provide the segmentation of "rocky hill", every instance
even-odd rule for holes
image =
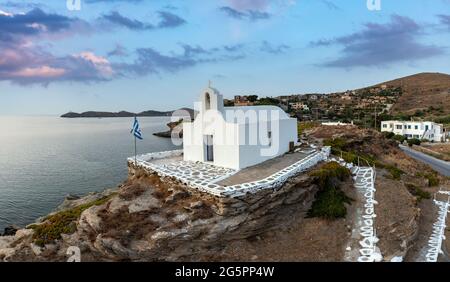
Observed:
[[[438,73],[421,73],[362,88],[343,92],[329,93],[325,95],[313,95],[307,94],[303,95],[279,96],[280,105],[295,102],[300,102],[308,107],[306,108],[295,109],[291,106],[288,110],[291,115],[297,117],[300,121],[321,120],[337,120],[349,123],[352,121],[359,126],[379,128],[381,120],[388,120],[393,119],[404,120],[417,119],[430,120],[450,125],[450,75]]]
[[[402,91],[402,94],[394,105],[390,111],[394,114],[403,113],[412,114],[418,111],[427,111],[430,109],[436,109],[435,114],[442,115],[450,115],[450,75],[439,73],[421,73],[378,84],[377,86],[385,85],[389,87],[401,87]]]
[[[183,108],[173,111],[159,111],[151,110],[145,111],[138,113],[129,112],[125,111],[115,112],[90,111],[81,113],[69,112],[60,116],[63,118],[100,118],[121,117],[132,117],[136,116],[141,117],[146,117],[167,116],[171,116],[175,113],[178,117],[183,112],[187,112],[193,119],[194,115],[194,110],[189,108]]]

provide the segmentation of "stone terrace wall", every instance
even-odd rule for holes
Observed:
[[[289,178],[299,174],[308,170],[312,167],[323,161],[327,160],[330,154],[331,148],[327,146],[318,151],[316,151],[295,163],[265,178],[246,183],[229,186],[222,186],[215,183],[219,180],[217,179],[213,181],[203,180],[193,176],[169,169],[147,162],[148,159],[157,159],[180,154],[180,151],[165,152],[155,153],[139,156],[137,164],[130,158],[128,160],[129,172],[132,174],[136,166],[140,169],[144,169],[152,173],[154,172],[163,178],[172,178],[177,180],[185,185],[198,190],[202,192],[206,192],[218,197],[230,197],[237,198],[266,189],[270,191],[277,189],[285,183]],[[230,171],[226,173],[224,170],[224,178],[234,173]]]
[[[129,177],[131,178],[136,175],[140,175],[157,176],[165,183],[183,188],[191,194],[199,197],[211,203],[214,203],[213,208],[216,214],[223,216],[234,215],[246,212],[252,212],[260,206],[264,205],[270,208],[282,204],[291,204],[295,203],[297,199],[304,197],[310,192],[314,195],[316,191],[309,190],[317,187],[311,187],[311,179],[306,172],[297,173],[297,175],[292,175],[277,186],[264,189],[256,190],[234,197],[218,197],[212,194],[189,186],[173,177],[168,177],[162,176],[155,172],[145,168],[140,167],[136,168],[133,163],[129,163]]]

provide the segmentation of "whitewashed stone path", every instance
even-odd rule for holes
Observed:
[[[171,151],[154,153],[143,155],[137,157],[137,166],[150,171],[155,172],[162,177],[173,177],[188,186],[219,197],[237,197],[242,196],[248,193],[255,193],[263,189],[275,189],[281,187],[289,178],[307,170],[319,163],[328,159],[331,147],[324,147],[320,150],[313,149],[309,155],[295,163],[265,178],[246,183],[229,186],[223,186],[216,183],[236,173],[236,170],[224,168],[198,162],[189,162],[181,160],[160,164],[151,161],[154,160],[167,159],[182,156],[182,150]],[[130,157],[127,162],[134,164],[134,158]]]
[[[375,199],[375,186],[376,172],[374,168],[370,167],[359,167],[347,164],[340,158],[339,162],[351,169],[358,197],[354,217],[354,221],[352,229],[351,239],[347,245],[346,251],[344,259],[347,261],[370,262],[378,262],[382,261],[382,256],[380,251],[376,244],[379,240],[376,235],[376,231],[374,225],[374,221],[376,217],[375,210],[375,206],[377,203]]]
[[[432,233],[428,241],[427,251],[425,256],[426,262],[437,262],[439,255],[443,254],[442,247],[442,243],[445,239],[446,218],[448,213],[450,213],[450,191],[439,191],[435,196],[434,203],[438,208],[438,217],[436,221],[433,225]],[[442,196],[447,194],[447,201],[439,201],[436,196]]]
[[[364,207],[360,222],[359,233],[362,238],[359,242],[359,251],[360,255],[358,258],[358,262],[379,262],[383,259],[380,251],[376,244],[379,240],[376,235],[374,224],[374,219],[376,218],[375,209],[376,200],[375,199],[375,183],[376,173],[374,168],[370,167],[358,167],[355,179],[355,186],[359,193],[363,194],[364,203]]]

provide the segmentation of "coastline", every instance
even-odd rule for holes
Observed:
[[[132,123],[130,118],[104,119],[65,119],[53,116],[0,118],[0,137],[2,145],[0,152],[0,168],[2,172],[0,179],[0,210],[2,211],[0,219],[0,233],[6,227],[14,224],[22,227],[34,221],[38,217],[49,213],[61,203],[67,194],[85,195],[92,191],[102,191],[106,188],[113,187],[127,178],[126,158],[134,154],[134,142],[130,130]],[[166,124],[170,121],[170,117],[143,117],[141,121],[145,140],[138,143],[138,153],[172,150],[179,148],[173,144],[170,139],[155,137],[152,133],[165,130]]]

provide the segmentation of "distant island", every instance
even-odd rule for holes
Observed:
[[[63,118],[101,118],[124,117],[132,117],[136,116],[141,117],[148,117],[167,116],[171,116],[176,111],[159,111],[149,110],[138,113],[135,113],[126,111],[114,112],[89,111],[81,113],[69,112],[60,116]],[[183,110],[188,111],[192,119],[194,116],[194,110],[189,108],[182,108],[177,111]]]

